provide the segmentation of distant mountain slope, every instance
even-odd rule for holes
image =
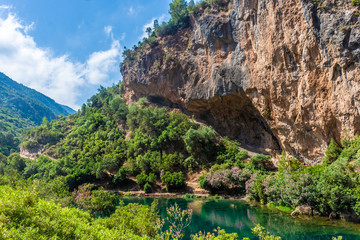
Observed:
[[[66,106],[60,105],[50,98],[36,91],[14,81],[1,72],[0,74],[0,153],[9,154],[11,150],[17,148],[18,140],[16,139],[16,135],[26,128],[33,126],[40,125],[45,116],[48,120],[53,120],[57,116],[62,114],[66,116],[76,111]]]
[[[0,108],[8,109],[16,112],[24,118],[26,118],[32,121],[37,124],[41,124],[43,117],[46,117],[50,120],[55,119],[57,115],[61,115],[62,114],[66,116],[75,112],[74,110],[66,106],[61,105],[57,103],[52,99],[36,91],[14,81],[2,73],[0,73]]]

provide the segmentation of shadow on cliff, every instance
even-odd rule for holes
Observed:
[[[265,113],[261,114],[252,103],[248,97],[242,92],[238,92],[238,93],[221,96],[217,95],[209,100],[193,100],[187,103],[185,108],[162,97],[156,96],[148,97],[149,101],[159,106],[179,109],[186,114],[193,117],[197,120],[211,126],[222,136],[227,136],[231,139],[235,139],[241,143],[241,147],[251,152],[260,153],[276,154],[281,153],[281,147],[277,139],[264,118]],[[185,109],[192,109],[190,111]]]

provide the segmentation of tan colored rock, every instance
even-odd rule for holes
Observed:
[[[305,205],[301,205],[297,207],[296,208],[291,214],[291,216],[296,216],[300,215],[313,216],[313,210],[311,206]]]
[[[121,69],[123,77],[125,99],[129,101],[145,96],[155,103],[179,108],[190,114],[211,124],[220,133],[239,140],[244,147],[275,154],[283,150],[309,164],[319,163],[331,138],[339,142],[341,138],[353,136],[360,131],[360,65],[360,33],[359,16],[355,13],[360,9],[350,6],[351,1],[335,0],[327,0],[319,9],[312,1],[300,0],[234,0],[227,12],[192,17],[192,26],[173,36],[168,36],[158,39],[159,44],[141,51],[138,60],[123,62]]]

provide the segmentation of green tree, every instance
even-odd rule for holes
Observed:
[[[175,0],[171,3],[170,4],[170,8],[169,12],[171,16],[172,20],[177,27],[182,28],[186,27],[188,26],[190,22],[188,9],[187,6],[187,2],[184,0]]]
[[[146,28],[146,32],[148,35],[148,37],[150,37],[152,33],[152,31],[153,31],[151,27],[147,27],[149,28]]]
[[[186,146],[186,150],[196,159],[203,165],[207,165],[216,157],[214,153],[216,149],[215,142],[216,133],[212,128],[206,127],[202,127],[196,130],[192,128],[187,131],[183,138]]]
[[[329,165],[335,161],[337,161],[336,160],[340,154],[342,150],[339,146],[335,141],[334,139],[331,139],[330,143],[326,151],[325,152],[325,157],[323,159],[323,164]]]

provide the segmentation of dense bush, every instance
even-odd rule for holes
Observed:
[[[153,190],[152,189],[151,185],[147,182],[144,186],[144,191],[145,193],[149,193]]]
[[[354,6],[360,6],[360,0],[353,0],[351,5]]]
[[[270,157],[271,156],[262,154],[258,154],[250,158],[250,163],[255,169],[260,170],[267,170],[272,168],[272,163],[270,161]]]
[[[250,170],[246,169],[242,169],[235,167],[231,169],[221,169],[214,172],[211,172],[207,174],[200,179],[200,186],[203,188],[208,189],[212,191],[229,191],[236,192],[240,194],[245,192],[245,185],[246,181],[250,178],[251,174]]]
[[[322,163],[328,165],[334,162],[339,156],[341,152],[341,148],[338,145],[334,140],[335,139],[331,139],[330,143],[325,153]]]
[[[73,192],[74,199],[74,203],[80,208],[84,210],[89,212],[93,216],[109,216],[116,208],[116,196],[106,191],[101,188],[98,190],[91,190],[92,188],[91,184],[84,184],[86,185],[79,186],[79,188]]]
[[[157,234],[157,224],[159,220],[154,207],[150,207],[133,204],[118,207],[113,215],[107,218],[101,218],[95,219],[91,217],[89,213],[73,208],[63,208],[59,205],[51,201],[46,201],[39,199],[37,195],[31,191],[21,190],[15,190],[7,186],[0,186],[0,210],[1,214],[0,221],[0,238],[4,239],[105,239],[148,239],[155,238]]]
[[[182,172],[176,172],[172,173],[168,171],[167,171],[163,173],[161,177],[161,181],[165,184],[166,190],[169,191],[177,189],[181,189],[185,187],[186,185],[184,176]]]
[[[139,186],[142,187],[148,182],[148,176],[145,174],[142,173],[136,176],[136,181]]]
[[[215,131],[211,128],[207,127],[202,127],[196,130],[191,127],[186,133],[183,138],[185,143],[186,149],[193,158],[198,161],[200,166],[208,166],[213,161],[216,154],[216,146],[215,141],[216,141],[215,137],[216,137]]]
[[[266,203],[285,206],[293,208],[305,204],[310,206],[316,211],[323,215],[328,216],[331,214],[336,216],[345,211],[360,214],[358,202],[360,198],[359,191],[359,174],[355,169],[354,165],[359,157],[360,142],[358,135],[352,140],[342,140],[343,149],[339,148],[333,140],[329,145],[322,165],[305,167],[305,168],[297,161],[284,155],[280,161],[279,172],[275,174],[263,172],[254,173],[246,183],[247,192],[252,199]]]

